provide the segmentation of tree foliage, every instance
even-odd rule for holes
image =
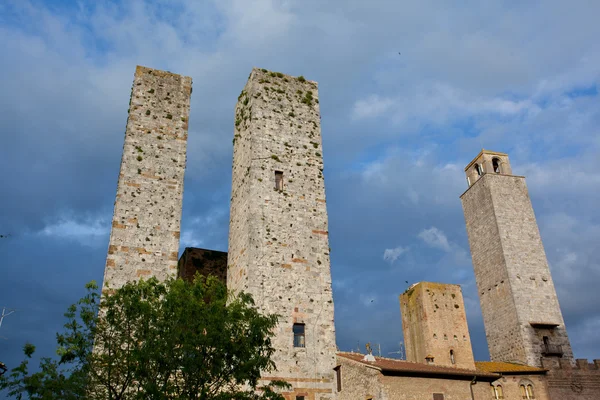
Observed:
[[[43,358],[37,372],[31,373],[28,366],[35,349],[30,343],[24,346],[25,360],[8,374],[0,378],[0,386],[18,399],[123,399],[284,400],[277,391],[287,385],[281,382],[259,387],[260,371],[273,371],[275,366],[271,358],[274,351],[270,339],[271,331],[276,326],[277,316],[259,314],[250,295],[242,293],[234,297],[218,279],[198,275],[192,283],[177,279],[160,282],[154,278],[125,285],[108,296],[100,296],[97,285],[93,282],[87,285],[87,294],[64,313],[67,320],[64,331],[57,335],[57,359]]]

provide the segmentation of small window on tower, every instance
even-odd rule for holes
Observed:
[[[483,172],[481,166],[479,164],[475,164],[475,170],[476,170],[478,175],[481,176]]]
[[[450,350],[450,359],[452,364],[456,364],[455,363],[454,351],[452,350]]]
[[[341,371],[341,365],[339,365],[334,368],[334,369],[336,373],[337,391],[340,392],[341,392],[342,388]]]
[[[281,191],[283,190],[283,172],[281,171],[275,171],[275,189]]]
[[[305,396],[296,396],[295,399],[298,400],[305,400]]]
[[[294,347],[305,347],[305,325],[303,324],[294,324],[293,326],[294,342]]]
[[[501,173],[500,164],[500,160],[497,158],[493,158],[492,162],[493,166],[493,168],[494,172],[498,174]]]

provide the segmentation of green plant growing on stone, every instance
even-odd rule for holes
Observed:
[[[271,155],[271,158],[276,161],[278,162],[282,162],[281,161],[277,155]]]
[[[141,155],[138,155],[137,157],[137,161],[142,161],[142,159],[143,159]]]
[[[148,93],[153,94],[155,91],[152,87],[149,91],[148,89]]]
[[[293,117],[295,117],[296,116],[294,112],[290,112],[289,111],[288,116]]]
[[[172,114],[167,114],[166,117],[168,119],[172,119],[173,118]]]
[[[152,114],[150,113],[152,112],[148,109],[149,110],[146,110],[145,114],[148,115]]]
[[[184,122],[186,122],[187,121],[185,117],[181,117],[181,121]]]
[[[139,167],[137,170],[138,175],[139,174],[141,174],[141,170]]]
[[[317,152],[315,152],[315,154],[317,157],[321,157],[321,153]]]
[[[300,82],[306,82],[306,80],[302,75],[298,77],[297,76],[297,80]]]

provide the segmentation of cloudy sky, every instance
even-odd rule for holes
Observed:
[[[21,360],[20,348],[26,340],[39,345],[41,355],[52,355],[55,332],[62,326],[64,309],[83,295],[85,282],[102,279],[133,74],[137,64],[194,77],[184,201],[181,248],[194,246],[227,251],[234,104],[253,66],[319,81],[338,347],[346,351],[369,342],[381,345],[382,356],[397,351],[402,338],[398,296],[411,283],[423,280],[462,284],[476,359],[489,358],[459,196],[468,187],[462,168],[483,148],[509,153],[514,174],[525,175],[574,351],[577,358],[600,358],[600,211],[600,98],[597,91],[600,83],[600,1],[559,0],[486,2],[478,1],[295,0],[59,1],[7,0],[0,1],[0,234],[12,235],[0,241],[0,305],[16,309],[0,328],[0,360],[12,367]]]

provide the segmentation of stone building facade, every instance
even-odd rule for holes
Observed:
[[[380,357],[366,357],[361,354],[339,352],[337,356],[338,364],[336,368],[336,387],[338,400],[425,400],[464,400],[468,399],[483,400],[523,400],[522,389],[528,390],[534,400],[550,400],[544,369],[508,363],[477,362],[476,367],[468,369],[441,366]]]
[[[420,282],[413,285],[400,296],[400,304],[407,361],[420,363],[429,362],[443,366],[470,369],[475,368],[471,342],[468,328],[461,287],[457,285],[426,282]]]
[[[186,150],[192,79],[187,77],[139,66],[136,69],[132,89],[123,150],[103,284],[103,292],[122,286],[125,282],[153,276],[163,279],[176,273],[178,257],[184,174],[186,163]]]
[[[278,370],[274,374],[262,376],[264,380],[279,379],[289,382],[293,387],[293,392],[284,394],[290,399],[303,398],[307,400],[332,399],[334,395],[332,390],[336,348],[329,254],[328,223],[324,182],[318,90],[316,82],[254,68],[235,108],[235,123],[228,259],[227,286],[234,291],[244,291],[252,295],[258,308],[264,312],[277,314],[281,317],[271,340],[276,351],[273,358]]]
[[[490,354],[492,361],[516,362],[541,367],[543,358],[558,357],[573,362],[573,355],[528,192],[523,176],[513,176],[507,154],[483,150],[465,169],[469,187],[461,197]]]

